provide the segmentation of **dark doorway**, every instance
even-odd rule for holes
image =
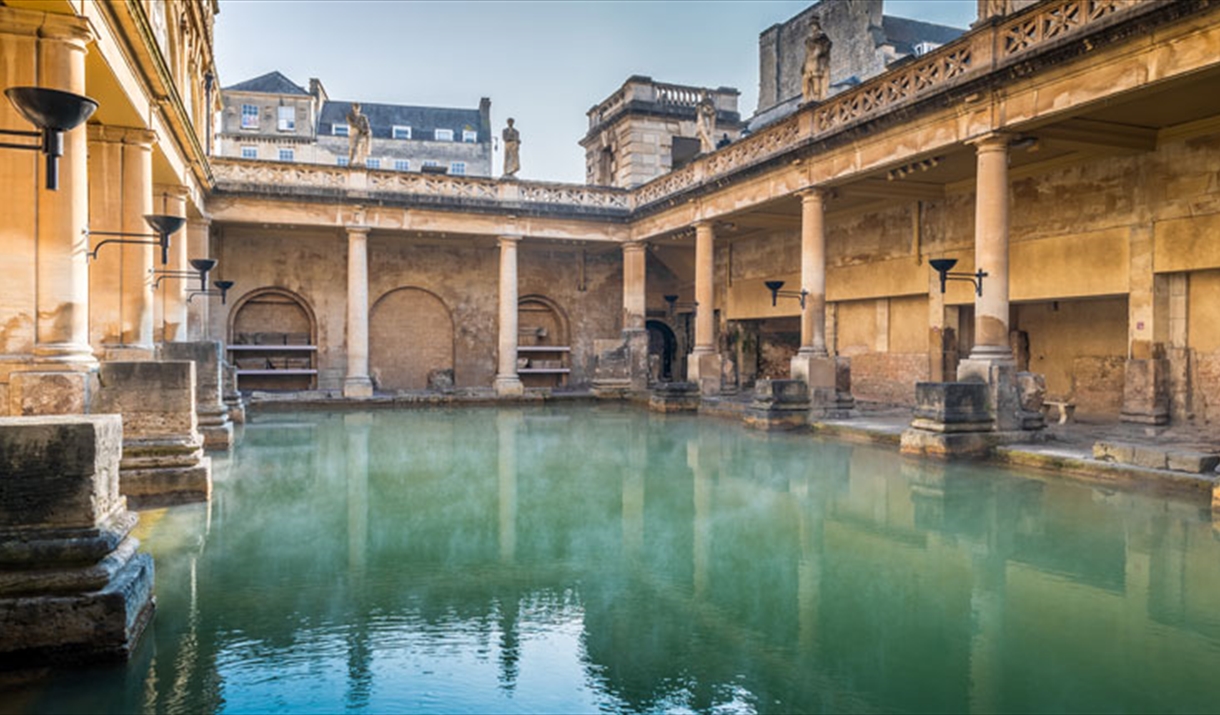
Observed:
[[[676,353],[676,338],[671,328],[663,322],[649,319],[646,323],[649,339],[649,370],[651,379],[667,382],[673,381],[673,374],[674,360]],[[653,367],[653,356],[657,356],[656,367]]]
[[[679,137],[676,136],[672,138],[671,152],[671,170],[676,170],[687,164],[699,154],[701,150],[701,142],[699,138]]]

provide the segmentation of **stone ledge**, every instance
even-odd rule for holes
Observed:
[[[1051,448],[1033,449],[1002,445],[994,450],[993,457],[998,462],[1067,474],[1081,481],[1150,491],[1157,494],[1178,495],[1211,499],[1213,489],[1217,482],[1215,476],[1152,469],[1090,458]]]
[[[1101,440],[1094,443],[1092,451],[1094,459],[1103,462],[1127,465],[1154,470],[1165,470],[1195,474],[1203,474],[1212,473],[1220,463],[1220,455],[1213,453],[1179,448],[1152,446],[1120,441]]]

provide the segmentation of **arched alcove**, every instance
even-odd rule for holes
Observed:
[[[664,322],[657,320],[646,320],[646,326],[649,338],[650,381],[670,382],[675,380],[675,361],[677,349],[677,341],[673,330]],[[655,365],[652,357],[656,356]]]
[[[556,387],[566,384],[570,368],[570,337],[567,316],[555,302],[543,295],[531,294],[518,299],[518,372],[523,384],[529,387]]]
[[[454,352],[454,327],[450,312],[441,299],[431,292],[419,288],[405,287],[389,291],[376,301],[371,310],[369,322],[370,375],[379,390],[418,390],[428,388],[430,374],[436,386],[453,384]]]
[[[312,390],[316,385],[317,322],[310,304],[300,295],[281,287],[266,287],[251,291],[238,299],[229,315],[228,338],[229,360],[237,367],[238,387],[243,390]]]

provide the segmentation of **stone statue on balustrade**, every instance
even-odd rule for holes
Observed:
[[[1002,17],[1012,13],[1012,5],[1011,0],[978,0],[978,22],[984,22],[996,17]]]
[[[371,127],[367,116],[362,114],[360,104],[353,102],[346,117],[349,129],[349,166],[363,166],[370,152]]]
[[[701,152],[709,153],[715,150],[715,140],[714,136],[716,116],[716,109],[714,100],[704,89],[701,93],[696,109],[697,114],[696,119],[698,136],[701,142]]]
[[[829,93],[830,81],[830,54],[832,42],[823,30],[819,19],[815,16],[811,19],[810,33],[805,42],[806,53],[802,77],[802,102],[819,101],[826,99]]]
[[[502,137],[504,152],[504,165],[502,177],[512,179],[520,169],[520,158],[519,154],[520,138],[519,131],[514,128],[514,118],[507,118],[507,126],[502,132]]]

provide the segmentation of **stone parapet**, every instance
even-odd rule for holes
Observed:
[[[128,658],[154,611],[152,557],[138,552],[138,541],[129,535],[137,520],[120,493],[119,461],[122,447],[122,421],[118,415],[0,418],[0,668],[28,667],[51,663],[71,663]]]
[[[200,341],[196,342],[166,342],[159,345],[159,357],[164,360],[189,360],[195,363],[196,375],[196,407],[199,429],[203,436],[205,449],[229,450],[233,443],[233,426],[228,414],[228,409],[224,402],[222,369],[223,359],[223,344],[217,341]]]
[[[203,438],[198,428],[195,387],[195,362],[185,361],[104,362],[99,371],[100,388],[93,401],[92,411],[96,413],[120,413],[123,417],[123,452],[121,462],[121,492],[138,507],[207,500],[211,491],[210,460],[203,455]]]

